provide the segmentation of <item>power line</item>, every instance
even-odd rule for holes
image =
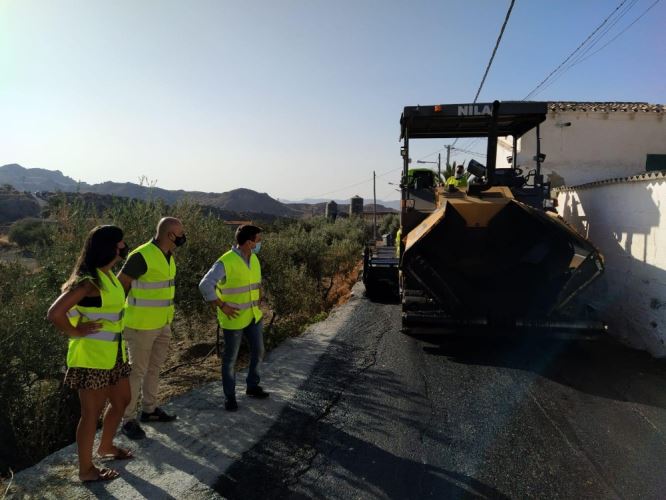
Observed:
[[[480,157],[486,157],[486,154],[485,154],[470,150],[461,148],[451,148],[461,153],[467,154]]]
[[[611,22],[602,30],[582,49],[579,52],[569,63],[556,72],[546,84],[539,90],[532,95],[535,96],[546,90],[559,80],[562,76],[575,66],[593,54],[589,54],[589,53],[622,18],[626,16],[629,11],[635,6],[638,0],[633,0],[628,4],[618,14],[612,22]]]
[[[454,147],[452,142],[451,146],[451,150],[459,151],[460,152],[475,155],[482,157],[486,157],[486,154],[481,153],[458,147]],[[420,158],[418,161],[421,161],[443,151],[449,146],[445,144],[445,146]],[[481,139],[475,138],[468,146],[469,147]],[[457,153],[452,153],[452,156],[456,154]]]
[[[503,23],[500,32],[498,36],[491,56],[486,67],[485,71],[473,101],[473,103],[476,103],[484,84],[495,56],[504,32],[516,0],[511,0],[511,2],[508,9]],[[458,142],[459,138],[456,138],[452,144],[453,147]]]
[[[614,37],[601,47],[592,53],[571,65],[574,66],[583,61],[591,57],[600,51],[611,43],[624,33],[630,28],[658,3],[662,0],[656,0],[642,13]]]
[[[637,4],[639,0],[631,0],[631,2],[625,6],[623,10],[597,35],[595,39],[590,42],[571,62],[568,66],[564,68],[562,72],[566,71],[568,67],[585,57],[605,36],[609,32],[616,26],[618,22],[624,18],[633,7]]]
[[[531,91],[522,100],[526,100],[531,97],[558,71],[576,54],[581,50],[608,21],[626,2],[628,0],[622,0],[618,6],[612,11],[610,15],[605,18],[600,25],[596,27],[592,33],[572,52],[553,70]]]
[[[476,103],[479,95],[484,84],[489,71],[497,51],[499,45],[507,24],[513,8],[515,0],[511,0],[511,3],[509,7],[504,21],[497,39],[491,56],[486,68],[482,79],[478,89],[475,96],[473,103]]]
[[[320,194],[312,196],[312,198],[320,198],[329,194],[333,194],[354,187],[373,181],[372,177],[371,177],[361,181],[333,190]],[[398,166],[398,168],[392,169],[376,176],[377,177],[382,177],[394,172],[403,168]]]
[[[593,52],[589,53],[592,48],[600,41],[603,36],[601,36],[573,61],[558,74],[546,85],[538,92],[545,90],[557,81],[562,75],[575,66],[583,62],[598,53],[622,35],[662,0],[656,0],[635,19],[612,38],[603,45]],[[629,9],[627,9],[624,14],[623,14],[616,19],[611,27],[615,25],[626,14]],[[629,7],[630,8],[634,6],[637,0]],[[610,28],[604,32],[604,36],[610,29]]]
[[[656,0],[649,6],[637,17],[612,38],[596,50],[590,52],[628,13],[640,0],[633,0],[622,9],[627,0],[619,4],[603,22],[581,43],[577,49],[573,52],[532,91],[524,100],[537,94],[545,90],[557,81],[562,75],[575,66],[588,59],[602,50],[622,35],[651,10],[660,0]],[[471,148],[480,138],[474,138],[467,144],[467,148]],[[609,24],[608,21],[618,12],[618,15]],[[572,59],[565,67],[567,59]],[[599,30],[607,23],[608,24],[603,30]],[[542,88],[536,92],[540,85]],[[551,81],[547,81],[549,77]]]

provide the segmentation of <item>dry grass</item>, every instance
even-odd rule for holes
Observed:
[[[15,245],[9,241],[8,236],[7,234],[0,234],[0,250],[2,249],[11,248],[15,247]]]

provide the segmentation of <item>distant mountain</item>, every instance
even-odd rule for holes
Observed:
[[[12,164],[0,167],[0,185],[9,184],[19,191],[34,192],[44,191],[53,192],[69,192],[92,193],[139,199],[161,199],[168,204],[173,204],[180,200],[186,199],[221,210],[243,213],[268,214],[273,216],[286,217],[298,217],[299,213],[269,196],[267,193],[259,193],[252,190],[242,188],[223,193],[208,193],[196,191],[170,190],[131,183],[106,182],[92,185],[82,182],[78,182],[59,171],[53,171],[35,168],[27,169],[19,165]]]
[[[57,170],[53,171],[39,168],[25,168],[16,164],[0,166],[0,185],[8,184],[14,187],[17,191],[30,193],[41,192],[89,193],[136,199],[160,199],[169,205],[187,199],[205,206],[211,207],[221,213],[233,212],[246,215],[250,220],[255,215],[265,214],[276,217],[299,217],[325,214],[327,199],[308,199],[297,202],[281,202],[264,193],[259,193],[249,189],[242,188],[222,193],[209,193],[197,191],[169,190],[127,182],[121,183],[109,181],[97,184],[90,184],[77,181]],[[377,209],[381,212],[399,209],[400,201],[378,201]],[[335,200],[340,213],[349,211],[349,200]],[[364,211],[372,211],[372,204],[366,198]],[[105,203],[104,198],[99,198],[95,203]]]
[[[57,170],[53,171],[39,168],[35,168],[27,169],[17,164],[11,164],[0,167],[0,184],[9,184],[19,191],[35,192],[40,191],[54,191],[75,192],[81,187],[89,188],[90,186],[85,183],[80,183],[69,177],[64,176],[63,173]]]

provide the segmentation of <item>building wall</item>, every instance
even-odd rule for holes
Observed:
[[[592,306],[609,326],[609,332],[631,346],[649,351],[653,356],[666,357],[666,176],[653,175],[643,180],[627,182],[605,183],[557,191],[558,209],[563,218],[596,245],[604,255],[606,267],[604,274],[580,295],[580,300]],[[631,159],[627,152],[627,165]]]
[[[571,186],[612,178],[632,176],[645,171],[646,154],[666,154],[666,120],[663,113],[611,111],[607,112],[590,112],[578,111],[556,112],[550,111],[545,122],[541,126],[541,151],[547,155],[541,171],[550,178],[553,187],[564,185]],[[518,161],[524,170],[535,166],[532,159],[536,153],[536,131],[530,131],[520,139]],[[512,152],[500,143],[498,147],[498,166],[506,163],[506,157]],[[570,126],[563,125],[571,122]]]

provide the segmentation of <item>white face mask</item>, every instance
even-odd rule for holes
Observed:
[[[259,253],[259,252],[261,248],[261,242],[258,242],[254,248],[252,249],[252,253],[256,254]]]

